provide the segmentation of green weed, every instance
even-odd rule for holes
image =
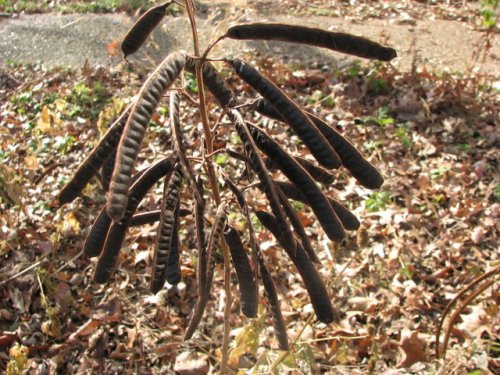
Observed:
[[[369,198],[365,201],[366,209],[370,212],[376,212],[381,210],[385,208],[390,201],[391,197],[390,198],[390,193],[387,191],[382,191],[380,192],[375,192],[371,194]]]

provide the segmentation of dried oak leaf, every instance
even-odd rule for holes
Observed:
[[[414,331],[404,330],[401,336],[400,348],[402,349],[404,356],[401,362],[397,365],[398,369],[402,367],[407,368],[418,362],[426,362],[425,344],[426,344],[425,340],[418,337],[418,332]]]

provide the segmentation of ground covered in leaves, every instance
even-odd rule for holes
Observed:
[[[326,325],[308,321],[313,313],[300,279],[271,236],[263,231],[259,238],[278,285],[290,337],[294,343],[293,354],[279,362],[272,326],[263,309],[254,322],[241,317],[236,303],[231,322],[233,334],[231,366],[266,372],[273,365],[279,372],[294,368],[306,373],[320,371],[334,373],[404,373],[403,367],[415,372],[485,373],[498,371],[498,296],[489,290],[471,303],[453,330],[446,361],[434,358],[436,326],[447,302],[470,281],[498,263],[498,227],[500,188],[498,169],[498,90],[492,87],[491,77],[438,76],[421,70],[405,75],[379,64],[354,64],[344,71],[294,70],[262,60],[260,65],[305,107],[334,124],[380,168],[387,181],[376,193],[360,187],[341,169],[330,191],[357,214],[363,225],[360,236],[351,235],[340,247],[331,245],[304,206],[295,206],[307,225],[323,265],[319,267],[342,318],[338,324]],[[154,297],[147,290],[154,226],[131,230],[114,279],[108,286],[98,286],[91,282],[94,263],[80,254],[85,234],[104,197],[97,183],[87,187],[83,198],[60,209],[55,202],[57,192],[102,133],[112,115],[130,97],[142,78],[138,72],[117,69],[112,72],[87,68],[77,71],[44,71],[35,67],[16,67],[2,72],[1,183],[1,334],[0,339],[2,371],[12,360],[22,366],[22,356],[27,355],[26,366],[37,374],[53,368],[70,373],[89,368],[96,372],[133,371],[140,373],[168,372],[173,365],[202,373],[218,366],[224,300],[221,282],[217,282],[213,298],[197,336],[183,344],[182,335],[196,296],[195,255],[191,228],[181,231],[183,283]],[[169,134],[166,108],[160,107],[150,131],[150,145],[141,158],[146,163],[161,154]],[[275,122],[255,118],[293,150],[298,150],[288,132]],[[185,131],[196,132],[198,116],[184,111]],[[154,209],[161,191],[159,187],[143,205]],[[229,134],[218,134],[225,143],[236,142]],[[222,166],[231,162],[222,155],[215,161]],[[247,90],[234,78],[230,79],[236,89]],[[238,225],[237,214],[231,220]]]
[[[259,231],[259,240],[277,286],[292,347],[290,355],[279,352],[264,297],[258,317],[252,321],[240,315],[236,280],[232,287],[236,299],[230,321],[232,327],[230,365],[234,372],[252,373],[407,374],[491,374],[500,372],[498,284],[486,289],[467,305],[452,328],[445,360],[436,356],[436,328],[447,304],[472,280],[499,265],[498,238],[500,231],[499,115],[500,101],[498,77],[434,73],[416,67],[412,73],[402,73],[385,64],[358,62],[338,71],[291,67],[263,60],[253,62],[305,108],[328,121],[357,146],[384,175],[386,182],[377,192],[362,188],[342,169],[336,172],[336,182],[323,188],[356,213],[362,224],[359,234],[351,233],[346,241],[337,246],[328,241],[308,208],[298,203],[294,205],[315,246],[322,265],[318,266],[340,315],[340,322],[328,325],[317,323],[304,287],[293,266],[268,231]],[[120,65],[112,69],[45,70],[37,66],[13,66],[0,70],[0,370],[16,374],[28,369],[29,373],[161,373],[204,374],[216,371],[220,362],[224,300],[221,265],[217,268],[215,288],[203,321],[192,341],[181,341],[197,295],[195,274],[197,258],[190,216],[184,218],[181,233],[183,282],[152,297],[148,285],[156,225],[131,229],[119,260],[119,268],[108,285],[100,286],[91,282],[96,262],[81,254],[84,238],[105,197],[97,180],[86,188],[82,198],[61,208],[56,204],[57,193],[109,125],[109,121],[135,94],[147,72]],[[166,99],[154,116],[138,168],[167,153],[170,137]],[[304,149],[281,124],[257,116],[252,119],[297,155]],[[184,96],[183,129],[193,141],[191,157],[198,157],[200,120]],[[218,147],[240,147],[230,124],[221,123],[216,140]],[[243,166],[221,153],[214,159],[218,166],[236,176],[243,174]],[[158,185],[142,204],[142,211],[157,208],[162,188]],[[250,99],[249,89],[227,71],[231,86]],[[247,224],[235,210],[229,221],[242,230]],[[196,98],[197,84],[188,76],[186,93]],[[263,199],[256,189],[249,203],[259,208]],[[221,114],[215,108],[210,119],[215,123]],[[186,193],[185,208],[191,208]]]

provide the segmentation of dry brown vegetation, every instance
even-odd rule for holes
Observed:
[[[318,267],[341,317],[337,324],[317,323],[305,289],[295,269],[270,233],[260,229],[257,236],[277,287],[291,345],[290,353],[279,352],[271,321],[262,306],[254,320],[241,315],[237,297],[230,315],[231,337],[229,371],[325,373],[337,374],[388,373],[486,374],[499,372],[497,273],[475,288],[488,287],[467,305],[453,325],[445,359],[436,359],[435,334],[447,303],[477,277],[498,268],[498,243],[500,207],[499,143],[498,124],[499,92],[495,77],[428,72],[418,67],[411,73],[402,73],[382,63],[355,63],[339,71],[286,66],[274,61],[252,61],[303,108],[325,119],[356,145],[385,176],[385,184],[375,192],[363,188],[344,170],[337,171],[334,183],[322,187],[350,208],[362,222],[361,230],[336,246],[325,235],[308,208],[298,202],[294,206],[313,243],[321,263]],[[111,373],[207,373],[219,369],[223,333],[224,297],[222,263],[217,266],[211,299],[201,325],[193,339],[183,343],[182,338],[198,293],[195,277],[197,258],[189,217],[184,218],[185,227],[179,232],[182,254],[182,283],[152,296],[148,287],[156,225],[130,229],[119,259],[119,267],[108,284],[101,286],[91,282],[96,263],[81,254],[84,237],[105,197],[98,181],[87,186],[81,198],[63,207],[56,206],[57,193],[102,134],[112,118],[137,91],[146,73],[136,66],[131,71],[121,65],[111,71],[86,67],[76,71],[44,70],[35,66],[12,66],[1,71],[0,238],[1,269],[0,290],[0,368],[41,374],[49,371]],[[155,113],[139,161],[138,170],[162,154],[172,140],[166,100]],[[304,149],[280,123],[256,115],[252,120],[295,154]],[[198,158],[200,117],[185,99],[181,107],[183,130],[192,141],[190,154]],[[217,147],[238,147],[239,142],[228,124],[222,123],[214,140]],[[219,153],[213,161],[236,176],[245,175],[244,166]],[[230,70],[223,71],[231,87],[252,99],[255,95]],[[142,204],[142,210],[156,209],[162,192],[159,185]],[[234,227],[246,228],[245,218],[235,212],[227,218]],[[257,190],[247,198],[252,206],[262,205],[263,197]],[[188,95],[197,96],[196,80],[187,77]],[[214,123],[221,117],[219,108],[212,106],[210,120]],[[186,188],[180,202],[191,200]]]

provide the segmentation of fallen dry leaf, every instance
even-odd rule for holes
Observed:
[[[209,369],[209,365],[206,356],[201,356],[196,353],[188,352],[183,352],[177,356],[174,367],[174,371],[179,375],[204,375],[208,374]]]
[[[407,368],[418,362],[425,362],[427,358],[425,351],[426,341],[418,337],[418,332],[415,331],[403,330],[400,345],[404,355],[402,361],[398,363],[397,368]]]

